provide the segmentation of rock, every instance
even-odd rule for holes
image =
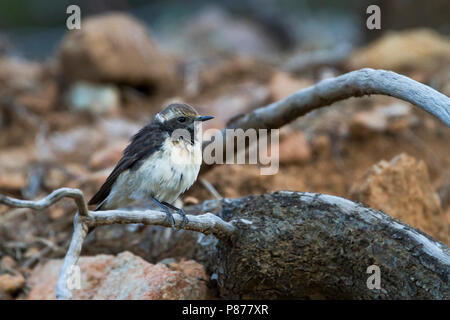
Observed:
[[[0,274],[0,292],[2,291],[7,293],[9,294],[13,294],[22,288],[25,284],[25,280],[23,276],[19,273],[17,273],[13,275],[5,273],[6,274]]]
[[[14,90],[19,92],[28,90],[32,90],[36,88],[38,84],[38,80],[42,73],[42,68],[40,64],[36,62],[32,62],[25,60],[17,58],[2,57],[0,60],[0,84],[2,89],[6,88]]]
[[[59,50],[59,62],[62,75],[70,81],[83,80],[95,82],[109,82],[149,88],[156,86],[161,89],[170,87],[174,84],[175,74],[175,66],[173,62],[158,51],[153,41],[149,36],[148,31],[143,23],[128,15],[119,13],[107,13],[87,18],[82,22],[82,29],[70,31],[62,41]]]
[[[248,56],[267,57],[272,57],[280,52],[278,45],[260,25],[248,19],[236,18],[220,7],[214,6],[208,6],[191,17],[185,24],[176,29],[176,34],[166,38],[171,40],[164,45],[170,52],[183,52],[183,58],[191,58],[195,57],[210,58],[228,54]]]
[[[272,99],[276,101],[283,99],[292,94],[300,90],[308,87],[314,84],[311,80],[307,79],[298,79],[293,77],[288,73],[277,71],[272,77],[269,84],[269,88]]]
[[[247,113],[255,108],[260,107],[266,103],[269,97],[269,92],[266,87],[258,83],[252,82],[246,82],[238,85],[231,89],[229,93],[220,96],[213,101],[209,101],[200,105],[200,109],[209,110],[211,114],[215,115],[215,118],[205,123],[204,130],[211,128],[222,128],[226,126],[226,122],[238,114]],[[206,139],[211,138],[206,136],[204,138]]]
[[[272,68],[266,64],[254,58],[246,56],[233,56],[226,59],[217,59],[204,65],[200,65],[199,75],[198,76],[199,86],[202,89],[213,88],[219,86],[219,87],[225,82],[236,82],[236,79],[241,79],[246,78],[257,79],[262,82],[266,82],[273,72]]]
[[[65,213],[65,208],[57,206],[51,206],[49,210],[49,215],[50,219],[55,220],[59,219],[63,217]]]
[[[386,132],[391,133],[395,133],[406,130],[415,123],[416,119],[413,115],[411,106],[408,103],[396,102],[392,104],[384,106],[377,106],[370,110],[358,112],[353,115],[351,119],[349,128],[350,130],[350,134],[354,136],[363,137],[373,133],[382,133]]]
[[[16,267],[17,263],[11,256],[7,256],[7,254],[5,257],[4,255],[0,261],[0,270],[5,269],[13,269]]]
[[[311,149],[309,144],[304,133],[300,131],[296,131],[298,132],[293,132],[285,136],[281,141],[279,145],[278,151],[278,155],[280,163],[297,163],[299,164],[307,162],[311,157]]]
[[[425,163],[405,154],[401,154],[393,158],[390,162],[383,160],[375,165],[363,176],[361,180],[353,185],[350,192],[352,198],[363,203],[371,208],[382,211],[412,226],[421,230],[439,240],[449,244],[450,236],[450,232],[449,225],[445,222],[445,218],[441,208],[438,196],[433,190],[428,174]]]
[[[5,172],[2,172],[0,176],[0,190],[3,190],[8,192],[12,192],[21,190],[21,189],[26,187],[27,183],[26,173],[22,172],[13,172],[9,173]]]
[[[332,144],[331,140],[329,136],[325,134],[314,134],[311,140],[311,148],[314,155],[321,157],[330,157],[332,152]]]
[[[449,38],[441,35],[429,29],[418,29],[405,31],[388,33],[366,47],[356,51],[351,56],[348,63],[350,69],[358,69],[366,67],[391,70],[398,72],[404,72],[412,69],[417,70],[432,71],[450,62],[450,42]]]
[[[40,149],[40,154],[43,159],[50,160],[58,159],[67,162],[82,162],[89,158],[89,156],[99,148],[104,141],[105,137],[103,133],[98,128],[94,128],[87,126],[83,126],[60,132],[53,132],[48,138],[45,144],[42,145]]]
[[[0,190],[2,190],[10,192],[19,191],[27,185],[27,169],[29,164],[36,159],[36,156],[34,148],[26,147],[16,147],[12,148],[5,148],[0,151]]]
[[[118,111],[120,103],[120,93],[117,87],[113,85],[106,85],[91,83],[81,81],[73,84],[66,93],[65,98],[67,104],[71,110],[76,112],[85,111],[95,115],[112,114]]]
[[[279,170],[275,175],[261,175],[261,169],[256,165],[241,165],[235,164],[233,165],[219,165],[204,174],[202,178],[211,183],[222,197],[227,198],[236,198],[244,195],[261,194],[278,190],[305,190],[305,185],[303,179],[288,170]],[[199,199],[212,199],[213,197],[209,191],[197,183],[188,191],[187,195],[193,196]]]
[[[97,170],[100,169],[104,169],[114,165],[119,161],[122,156],[123,151],[129,143],[127,140],[119,140],[112,144],[107,146],[103,149],[96,151],[92,156],[89,162],[89,166],[93,169]]]
[[[208,278],[202,265],[192,261],[183,261],[177,264],[172,264],[168,267],[164,264],[151,264],[139,257],[128,252],[124,252],[116,256],[106,255],[99,255],[91,257],[81,257],[78,263],[81,269],[81,290],[73,290],[74,299],[115,299],[138,300],[165,299],[169,300],[182,299],[208,299],[208,290],[207,286]],[[32,289],[26,299],[55,299],[54,290],[60,268],[63,260],[51,260],[45,264],[37,267],[32,273],[29,282]]]

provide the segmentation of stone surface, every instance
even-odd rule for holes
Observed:
[[[128,15],[119,13],[108,13],[88,18],[82,22],[83,28],[69,32],[62,41],[59,51],[59,59],[62,75],[70,80],[84,80],[96,82],[112,82],[131,85],[166,88],[172,85],[175,75],[175,67],[172,61],[158,51],[153,41],[149,36],[148,31],[144,24]]]
[[[120,105],[120,94],[119,89],[115,86],[98,84],[81,81],[73,84],[66,93],[65,98],[66,102],[71,110],[77,112],[85,111],[95,115],[112,114],[117,112]]]
[[[293,132],[285,136],[281,141],[279,145],[278,154],[279,159],[280,163],[303,163],[307,161],[311,158],[311,149],[309,144],[304,133],[300,131],[296,131],[298,132]]]
[[[440,205],[439,197],[432,188],[425,163],[405,154],[400,154],[388,162],[383,160],[375,165],[357,182],[353,186],[350,192],[352,198],[374,209],[382,211],[414,227],[419,229],[435,238],[448,244],[450,239],[450,232]]]
[[[4,148],[0,150],[0,191],[11,192],[19,191],[27,185],[27,174],[28,164],[36,158],[35,150],[33,148],[21,147],[14,147],[12,148]]]
[[[104,143],[106,138],[103,133],[97,128],[86,126],[81,126],[65,131],[57,131],[48,136],[47,139],[40,149],[40,154],[42,158],[49,160],[54,160],[56,159],[69,162],[82,162],[87,160],[91,154],[96,150]]]
[[[5,57],[0,59],[0,85],[2,85],[2,88],[7,88],[15,90],[20,90],[35,89],[38,80],[42,72],[42,68],[40,64],[36,62],[32,62],[25,60],[17,58],[9,58]]]
[[[9,294],[15,293],[25,285],[25,280],[23,276],[19,273],[17,273],[13,275],[5,273],[6,274],[0,274],[0,290]]]
[[[91,257],[81,257],[78,263],[81,270],[81,289],[73,291],[74,299],[115,299],[138,300],[163,299],[208,299],[208,278],[202,265],[192,261],[182,261],[178,263],[173,263],[168,266],[164,264],[151,264],[129,252],[123,252],[116,256],[108,255],[99,255]],[[51,260],[45,264],[37,267],[33,272],[29,280],[32,290],[26,299],[55,299],[54,291],[59,271],[63,260]]]
[[[119,140],[94,153],[91,158],[89,162],[89,166],[93,169],[104,169],[114,165],[119,161],[122,156],[123,151],[126,147],[130,141],[124,140]]]
[[[353,115],[350,121],[350,134],[354,136],[365,136],[372,133],[381,133],[385,132],[394,133],[406,130],[413,124],[415,119],[412,112],[412,108],[409,104],[401,102],[398,102],[383,106],[376,106],[370,110],[358,112]]]
[[[216,117],[215,118],[205,123],[203,128],[205,131],[210,128],[223,128],[229,120],[238,114],[246,113],[265,104],[268,100],[269,96],[269,92],[265,86],[255,82],[244,82],[231,88],[229,92],[211,101],[203,102],[200,106],[200,108],[207,110]],[[204,138],[206,139],[210,138],[206,132]]]
[[[413,69],[416,70],[433,70],[437,68],[442,64],[448,64],[450,60],[450,39],[428,29],[417,29],[405,31],[388,33],[366,47],[356,51],[350,58],[348,64],[351,69],[358,69],[366,67],[391,70],[398,72],[402,72]]]
[[[314,84],[311,80],[307,79],[301,79],[295,78],[289,74],[284,72],[279,71],[274,74],[271,79],[269,85],[270,94],[274,101],[281,100],[294,93],[300,90],[308,87]]]

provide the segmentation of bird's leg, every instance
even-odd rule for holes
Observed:
[[[179,214],[181,215],[183,219],[181,224],[180,225],[180,229],[184,227],[189,221],[184,210],[182,208],[178,208],[174,206],[173,205],[166,202],[162,202],[164,205],[174,210]]]
[[[152,201],[156,203],[166,214],[166,221],[169,221],[173,230],[176,230],[175,225],[175,221],[173,216],[168,207],[164,204],[160,202],[156,199],[152,197]]]

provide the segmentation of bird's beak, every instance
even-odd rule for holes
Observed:
[[[211,116],[200,116],[195,119],[198,121],[202,121],[202,122],[213,119],[215,117]]]

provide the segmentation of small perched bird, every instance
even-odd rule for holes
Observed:
[[[183,221],[180,228],[188,222],[184,210],[173,206],[173,202],[184,192],[191,187],[197,178],[202,160],[201,139],[198,128],[202,122],[214,118],[210,116],[200,116],[195,109],[186,104],[174,103],[169,105],[155,115],[152,121],[131,138],[131,142],[124,151],[122,157],[99,190],[87,204],[91,205],[98,204],[95,210],[109,210],[127,206],[137,201],[151,200],[164,210],[173,228],[174,220],[170,208],[183,216]]]

